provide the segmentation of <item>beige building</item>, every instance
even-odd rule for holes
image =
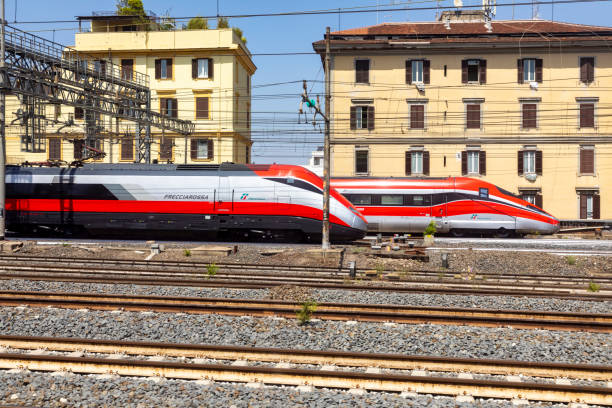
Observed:
[[[332,133],[332,176],[380,176],[391,177],[414,176],[468,176],[484,179],[519,195],[562,219],[612,219],[612,121],[611,117],[612,57],[609,44],[612,39],[612,28],[546,21],[489,21],[479,12],[444,12],[439,21],[419,23],[389,23],[331,33]],[[312,44],[322,56],[325,51],[325,40]]]
[[[129,16],[105,16],[79,17],[79,21],[91,21],[91,31],[76,33],[73,49],[88,56],[88,63],[102,72],[113,63],[120,69],[122,78],[131,80],[136,72],[148,75],[151,92],[151,109],[171,117],[192,121],[195,125],[195,132],[189,137],[151,127],[151,158],[153,162],[195,163],[250,162],[251,139],[250,135],[251,77],[256,69],[249,51],[239,37],[230,29],[145,31]],[[33,121],[15,120],[7,130],[7,163],[37,162],[49,160],[62,160],[68,162],[81,157],[85,129],[84,110],[68,106],[47,105],[39,109],[37,131],[46,136],[35,148],[36,152],[27,152],[21,137]],[[135,140],[136,126],[133,122],[97,115],[96,124],[99,128],[99,143],[95,147],[105,152],[106,156],[100,161],[105,163],[134,162],[138,156]],[[7,120],[11,122],[11,112],[23,111],[22,101],[9,97],[7,101]],[[74,125],[66,126],[70,119],[74,119]]]

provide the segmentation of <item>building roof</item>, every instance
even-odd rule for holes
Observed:
[[[331,36],[394,35],[442,36],[467,35],[474,36],[495,34],[499,35],[534,34],[552,35],[567,34],[582,34],[591,35],[612,34],[612,27],[606,27],[542,20],[501,20],[499,21],[491,21],[491,29],[489,30],[484,22],[469,22],[451,21],[447,23],[442,21],[438,22],[385,23],[366,27],[332,32]]]
[[[520,20],[480,21],[441,21],[427,22],[386,23],[370,26],[331,32],[331,39],[332,49],[348,49],[395,48],[406,45],[413,47],[436,47],[478,44],[482,46],[492,43],[496,43],[509,45],[519,43],[523,44],[528,43],[534,44],[556,42],[571,44],[576,42],[593,44],[598,43],[607,44],[612,36],[612,27],[595,26],[543,20]],[[317,52],[324,52],[325,41],[321,40],[312,44]]]

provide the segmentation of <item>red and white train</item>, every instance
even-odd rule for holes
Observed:
[[[220,165],[188,165],[88,164],[81,168],[29,167],[8,166],[6,173],[6,193],[7,229],[14,231],[50,230],[59,232],[82,231],[101,234],[120,232],[123,236],[133,232],[190,233],[197,235],[222,232],[269,237],[289,236],[293,239],[303,238],[314,240],[320,238],[322,219],[322,179],[300,166],[282,165],[242,165],[225,163]],[[361,238],[366,234],[366,219],[341,195],[332,189],[330,203],[330,238],[334,241],[348,241]]]
[[[446,178],[332,178],[331,186],[346,197],[365,217],[368,222],[368,230],[374,232],[399,232],[422,233],[431,221],[434,221],[438,232],[461,236],[469,233],[492,234],[500,237],[530,233],[551,234],[559,231],[559,220],[546,212],[511,193],[490,183],[481,180],[463,177],[450,177]]]

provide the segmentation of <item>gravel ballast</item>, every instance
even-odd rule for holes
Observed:
[[[199,315],[159,313],[87,311],[47,308],[18,308],[2,307],[0,311],[0,333],[6,335],[72,337],[142,341],[172,342],[196,344],[216,344],[303,349],[333,350],[481,358],[507,359],[577,363],[611,364],[612,356],[609,351],[612,338],[609,334],[595,333],[436,325],[421,324],[417,325],[400,324],[394,325],[384,325],[380,323],[319,321],[303,326],[298,325],[295,319],[239,317],[216,315]]]
[[[57,376],[26,371],[14,372],[0,371],[0,403],[12,406],[19,405],[53,407],[97,407],[101,406],[116,407],[244,407],[337,407],[466,407],[477,406],[485,408],[492,407],[513,407],[513,402],[506,400],[477,399],[473,402],[458,402],[452,397],[425,395],[415,395],[404,398],[398,394],[369,392],[359,395],[340,390],[318,389],[312,392],[300,392],[294,387],[266,387],[254,389],[239,384],[217,383],[204,384],[195,381],[167,380],[152,381],[147,379],[124,377],[105,378],[97,375],[77,375]],[[567,407],[567,404],[549,403],[530,403],[529,407]]]
[[[566,312],[609,313],[612,309],[612,302],[607,301],[597,302],[562,299],[529,297],[483,296],[397,293],[382,291],[359,291],[347,290],[309,289],[313,299],[318,302],[389,304],[417,306],[455,307],[494,309],[555,311]],[[95,284],[87,283],[53,282],[16,280],[0,281],[0,290],[90,293],[147,295],[160,296],[176,296],[243,299],[265,299],[270,298],[270,291],[266,289],[193,288],[187,287]]]

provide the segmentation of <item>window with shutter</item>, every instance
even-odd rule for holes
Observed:
[[[367,84],[369,83],[369,76],[370,60],[355,60],[356,78],[356,83]]]
[[[410,107],[410,129],[425,129],[424,114],[424,104],[411,104]]]
[[[207,58],[192,59],[192,79],[209,79],[209,59]]]
[[[480,166],[481,161],[480,158],[480,151],[467,151],[467,173],[470,174],[479,174],[481,173]]]
[[[165,116],[176,118],[178,115],[178,104],[176,98],[160,98],[160,113]]]
[[[480,60],[468,60],[467,63],[467,82],[470,83],[475,83],[479,82]]]
[[[121,59],[121,75],[122,79],[127,80],[132,80],[133,78],[133,72],[134,60],[132,59]]]
[[[83,108],[79,107],[75,107],[74,110],[74,119],[84,119],[84,112]]]
[[[126,134],[121,140],[121,160],[124,161],[133,161],[134,159],[134,145],[132,137],[128,134]]]
[[[75,160],[79,160],[83,158],[83,154],[84,146],[85,145],[84,140],[80,139],[78,140],[74,140],[73,157]]]
[[[521,83],[528,82],[535,82],[536,80],[536,60],[534,59],[528,58],[530,59],[522,59],[523,67],[523,79]]]
[[[595,174],[594,167],[594,146],[582,146],[580,150],[580,174]]]
[[[172,79],[172,59],[155,59],[155,79]]]
[[[580,57],[580,82],[588,84],[594,81],[594,64],[595,60],[594,57]]]
[[[579,106],[580,117],[579,120],[580,124],[580,128],[594,128],[594,111],[595,103],[580,103]]]
[[[481,129],[481,108],[480,104],[466,104],[466,129]]]
[[[368,174],[369,169],[368,162],[369,150],[360,149],[355,151],[355,174]]]
[[[173,152],[173,139],[168,137],[164,137],[164,138],[160,140],[160,147],[159,156],[160,160],[167,161],[172,160]]]
[[[49,160],[61,160],[61,139],[59,138],[50,138],[48,139],[49,149],[48,147],[49,157],[48,155]]]
[[[209,113],[209,97],[196,97],[196,119],[210,119]]]
[[[422,60],[412,60],[411,63],[411,83],[425,83],[424,78],[424,61]]]
[[[537,104],[533,103],[522,103],[522,129],[535,129],[537,126]]]

